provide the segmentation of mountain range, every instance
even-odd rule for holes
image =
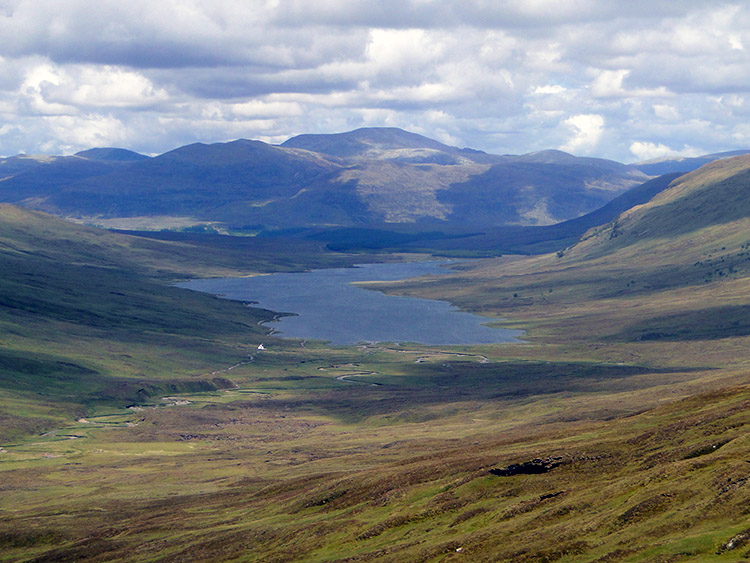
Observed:
[[[91,149],[72,156],[44,157],[17,156],[0,160],[0,200],[68,217],[104,219],[156,216],[188,217],[195,222],[218,222],[234,229],[280,229],[331,226],[422,224],[471,226],[546,225],[573,218],[597,209],[625,191],[649,179],[639,168],[603,159],[580,158],[558,151],[545,151],[518,156],[492,155],[477,150],[456,148],[397,128],[369,128],[338,134],[297,136],[278,146],[250,140],[184,146],[152,158],[122,149]]]
[[[305,238],[324,243],[332,250],[424,251],[477,256],[505,253],[541,253],[569,246],[589,228],[609,221],[632,206],[646,202],[678,176],[702,165],[748,152],[736,151],[691,158],[662,159],[629,165],[603,159],[576,157],[554,149],[521,155],[495,155],[468,148],[457,148],[398,128],[365,128],[338,134],[302,134],[277,145],[242,139],[225,143],[187,145],[154,157],[119,148],[94,148],[69,156],[18,156],[0,159],[0,201],[112,228],[135,230],[185,230]]]

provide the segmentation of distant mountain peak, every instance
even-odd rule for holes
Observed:
[[[97,160],[115,162],[134,162],[148,159],[151,157],[129,150],[120,148],[106,147],[94,148],[76,153],[75,156],[92,160]]]
[[[547,149],[545,150],[537,151],[525,154],[520,157],[527,161],[558,163],[572,161],[579,158],[560,150],[554,149]]]
[[[294,137],[283,143],[281,147],[303,149],[343,158],[362,156],[373,156],[373,153],[403,149],[428,149],[451,153],[463,152],[463,150],[439,142],[421,135],[393,127],[366,127],[343,133],[325,134],[305,134]]]

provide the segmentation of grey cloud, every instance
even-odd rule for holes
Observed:
[[[356,82],[339,79],[334,80],[311,76],[303,76],[299,73],[287,74],[279,74],[255,73],[244,68],[229,67],[210,69],[193,69],[180,73],[179,77],[173,77],[172,72],[161,75],[154,73],[149,74],[160,78],[159,82],[169,82],[174,79],[174,86],[183,92],[203,99],[226,100],[251,98],[276,93],[328,93],[333,91],[348,90],[356,87]]]
[[[377,3],[364,0],[324,0],[312,3],[302,0],[281,0],[276,7],[272,20],[277,25],[299,26],[313,22],[326,25],[395,28],[448,28],[462,25],[482,28],[493,27],[530,29],[566,24],[576,25],[588,22],[595,22],[620,18],[651,19],[682,16],[686,10],[705,4],[696,0],[686,0],[679,3],[638,0],[623,2],[616,0],[571,0],[564,2],[545,0],[511,0],[500,2],[489,0],[476,0],[457,3],[451,0],[383,0]]]
[[[21,2],[11,14],[0,18],[0,34],[4,39],[3,54],[15,56],[42,55],[58,63],[89,63],[126,65],[138,68],[171,68],[204,67],[250,64],[272,68],[300,68],[316,66],[324,61],[350,55],[367,37],[361,32],[328,34],[310,27],[307,22],[304,30],[275,27],[268,22],[259,2],[218,2],[209,10],[200,2],[183,2],[193,10],[179,10],[180,3],[136,0],[126,3],[105,0],[95,3],[79,0],[41,2],[32,0]]]
[[[633,142],[681,149],[692,142],[709,151],[750,146],[750,134],[745,126],[750,95],[750,25],[740,3],[573,0],[452,1],[446,0],[338,0],[218,1],[210,4],[196,0],[152,1],[7,0],[0,12],[0,151],[88,148],[77,144],[103,139],[152,154],[197,140],[228,140],[239,136],[277,141],[301,132],[328,132],[369,125],[395,125],[493,152],[515,153],[570,145],[576,130],[569,123],[603,123],[597,144],[586,147],[593,153],[627,161]],[[295,112],[233,111],[233,103],[254,102],[265,108],[298,108]],[[66,136],[66,127],[79,127],[79,134]]]

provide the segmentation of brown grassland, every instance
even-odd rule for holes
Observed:
[[[257,324],[271,313],[169,287],[164,281],[187,274],[210,275],[281,269],[280,256],[293,262],[292,254],[276,249],[242,255],[171,243],[168,262],[158,257],[165,247],[156,242],[128,265],[138,274],[122,282],[127,251],[107,266],[93,250],[88,259],[118,275],[99,279],[100,294],[76,270],[80,247],[54,259],[57,274],[83,287],[96,317],[85,316],[75,296],[51,292],[42,311],[17,302],[2,315],[2,413],[7,428],[0,453],[0,561],[446,561],[611,562],[744,561],[750,558],[750,351],[750,211],[740,195],[747,190],[750,161],[741,157],[683,177],[664,195],[593,231],[571,249],[539,257],[509,257],[457,266],[450,276],[374,285],[375,289],[445,299],[527,333],[522,343],[464,347],[377,344],[345,347],[264,337]],[[324,266],[331,256],[309,249],[304,267]],[[145,243],[108,234],[106,249]],[[2,231],[4,247],[20,248],[19,236]],[[45,243],[40,239],[19,250],[38,254]],[[714,198],[725,201],[725,213],[713,212]],[[128,300],[110,302],[112,292],[129,294]],[[74,239],[97,236],[83,227]],[[36,260],[37,275],[53,275]],[[255,350],[262,337],[268,350]]]

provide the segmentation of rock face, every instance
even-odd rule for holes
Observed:
[[[538,458],[518,464],[511,464],[504,468],[492,468],[489,472],[494,475],[504,477],[508,477],[518,475],[522,475],[543,474],[565,463],[564,457],[551,457],[542,459]]]
[[[65,216],[112,218],[167,216],[222,222],[233,228],[273,229],[374,225],[428,225],[462,229],[511,225],[546,225],[585,215],[649,178],[636,168],[604,159],[580,158],[558,151],[545,151],[519,156],[502,156],[451,146],[396,128],[371,128],[330,135],[300,135],[278,146],[257,141],[239,140],[227,143],[193,144],[151,158],[118,148],[91,149],[70,157],[14,157],[0,160],[0,200]]]
[[[716,553],[719,555],[727,551],[729,551],[745,546],[750,540],[750,529],[748,529],[732,537],[719,548]]]

